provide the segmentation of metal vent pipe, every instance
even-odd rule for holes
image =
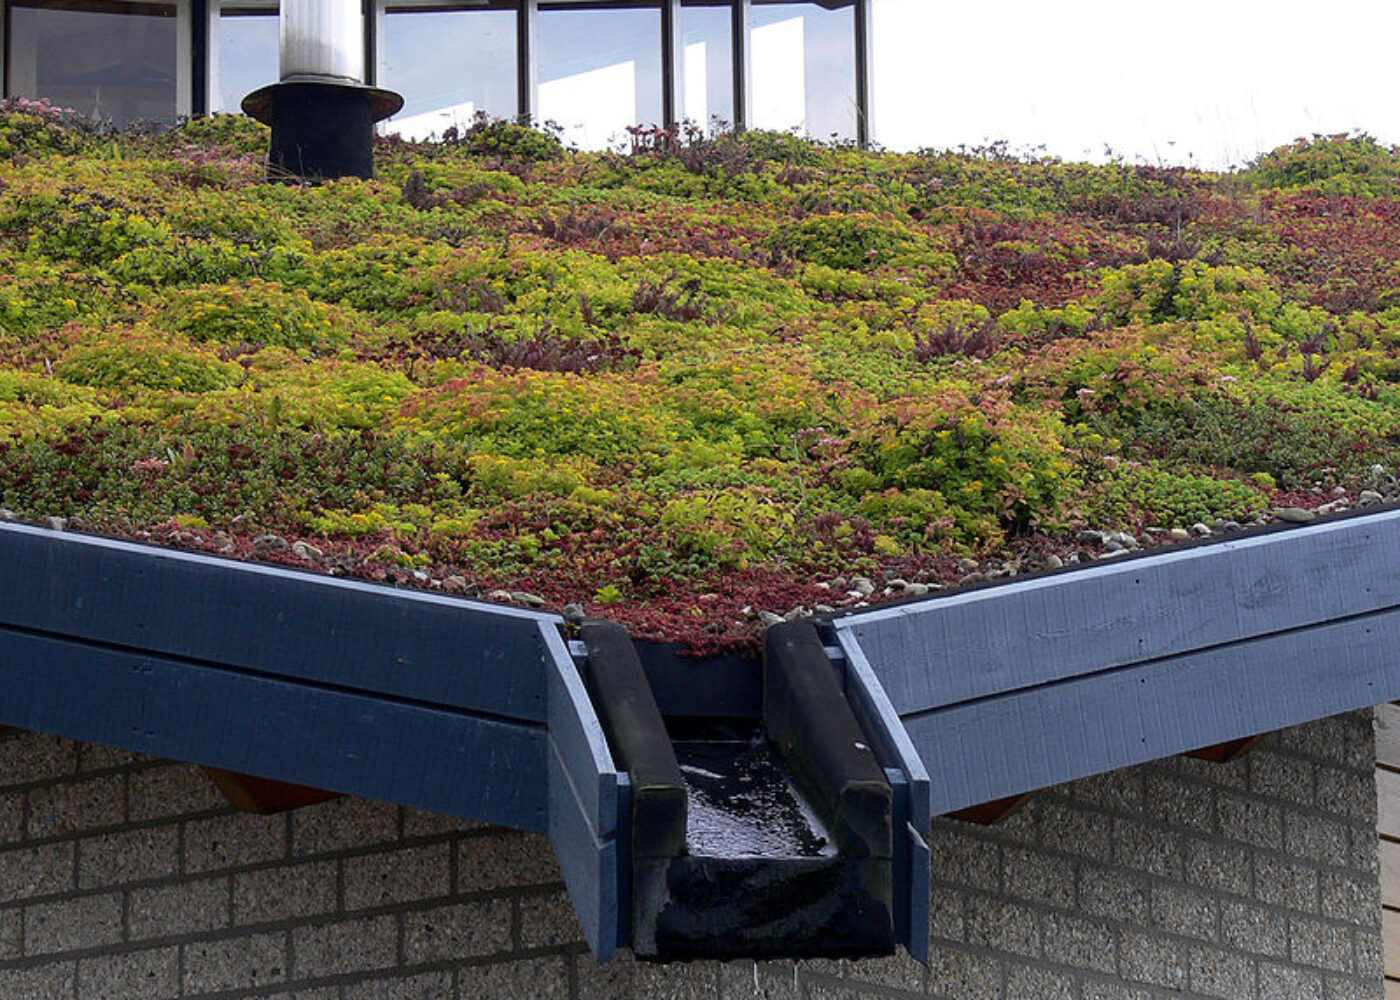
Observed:
[[[301,77],[361,84],[365,81],[363,8],[359,0],[280,0],[280,80]]]
[[[279,82],[251,93],[241,102],[244,112],[272,127],[269,174],[275,179],[319,180],[350,176],[369,177],[373,174],[373,124],[397,112],[404,104],[401,95],[365,85],[365,23],[361,0],[281,0]]]

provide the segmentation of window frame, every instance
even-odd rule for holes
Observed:
[[[541,10],[661,7],[662,110],[665,125],[676,125],[681,117],[684,55],[680,21],[682,7],[727,7],[731,12],[730,31],[734,129],[749,128],[752,113],[751,4],[763,0],[486,0],[480,4],[456,0],[363,0],[366,17],[366,84],[374,84],[379,68],[378,44],[388,12],[435,11],[458,9],[514,9],[516,14],[516,116],[522,120],[534,120],[538,110],[538,18]],[[220,23],[226,8],[251,16],[276,8],[276,0],[167,0],[177,7],[176,111],[177,117],[214,111],[237,112],[237,108],[221,108]],[[868,145],[872,140],[872,0],[853,0],[858,143]],[[0,0],[0,94],[12,97],[11,12],[17,0]],[[93,0],[101,3],[125,4],[125,0]]]
[[[197,47],[194,43],[194,6],[208,0],[159,0],[155,4],[150,0],[88,0],[93,12],[119,13],[125,8],[147,5],[163,7],[169,5],[175,6],[175,116],[177,120],[192,115],[197,107],[194,95],[196,76]],[[12,14],[15,5],[45,9],[41,0],[22,2],[18,0],[0,0],[4,7],[0,12],[0,92],[5,98],[16,97],[10,46],[13,37]]]

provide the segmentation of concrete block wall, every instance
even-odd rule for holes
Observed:
[[[1383,996],[1371,715],[1357,713],[1275,734],[1243,760],[1226,766],[1176,758],[1047,790],[1011,819],[989,829],[944,819],[934,824],[932,961],[928,970],[903,955],[875,961],[743,962],[656,967],[623,960],[599,968],[586,953],[547,840],[362,800],[341,800],[271,818],[234,813],[196,768],[28,733],[0,744],[0,1000],[511,1000],[611,1000],[845,1000],[934,996],[958,1000],[1161,1000],[1203,996],[1243,1000],[1379,1000]]]

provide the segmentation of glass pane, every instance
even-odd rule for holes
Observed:
[[[10,68],[11,92],[16,96],[43,99],[120,127],[136,121],[173,122],[177,109],[176,7],[175,3],[121,2],[114,0],[14,0],[11,11]]]
[[[575,10],[552,8],[541,10],[539,17],[539,117],[557,123],[564,128],[564,139],[583,148],[598,149],[626,141],[626,127],[635,124],[658,124],[662,118],[660,9]]]
[[[853,140],[857,137],[857,112],[853,5],[834,9],[813,3],[760,3],[753,5],[751,17],[753,125],[759,128],[779,130],[795,129],[814,138]]]
[[[516,31],[515,12],[508,10],[391,11],[385,16],[380,44],[379,84],[405,96],[405,108],[386,125],[385,131],[416,139],[440,136],[449,126],[468,126],[475,112],[482,111],[498,117],[514,117],[518,108],[515,71]]]
[[[681,118],[704,128],[710,134],[734,124],[731,16],[728,6],[702,5],[684,5],[681,14],[681,35],[683,50],[681,93]]]
[[[243,98],[256,89],[277,82],[279,77],[279,22],[276,10],[260,11],[225,7],[219,26],[220,53],[219,58],[218,111],[238,112]]]

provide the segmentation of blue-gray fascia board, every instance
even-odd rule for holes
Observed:
[[[1386,510],[1126,558],[1108,559],[1074,571],[1041,575],[837,617],[831,624],[844,648],[858,650],[890,700],[931,778],[931,811],[938,814],[1226,741],[1400,698],[1400,511]]]
[[[625,935],[620,895],[623,870],[630,866],[630,859],[620,855],[619,843],[631,809],[624,813],[620,785],[625,780],[614,764],[604,731],[588,695],[577,662],[556,629],[543,632],[551,658],[547,666],[548,717],[548,833],[586,940],[599,962],[611,959]]]
[[[173,658],[0,628],[0,724],[228,770],[541,832],[546,831],[546,734],[543,726],[525,725],[417,702],[277,679]]]
[[[537,623],[563,624],[558,616],[273,566],[5,522],[0,527],[0,625],[38,635],[66,637],[256,673],[401,697],[506,719],[542,724],[545,719],[543,650]]]
[[[926,768],[886,694],[849,632],[836,635],[837,646],[827,646],[827,656],[838,666],[844,694],[883,767],[894,791],[893,814],[893,899],[897,942],[904,944],[911,956],[927,965],[929,956],[930,900],[929,894],[930,852],[925,838],[930,824],[930,781]]]
[[[562,619],[557,616],[104,538],[0,523],[0,724],[541,832],[548,830],[546,678]]]

